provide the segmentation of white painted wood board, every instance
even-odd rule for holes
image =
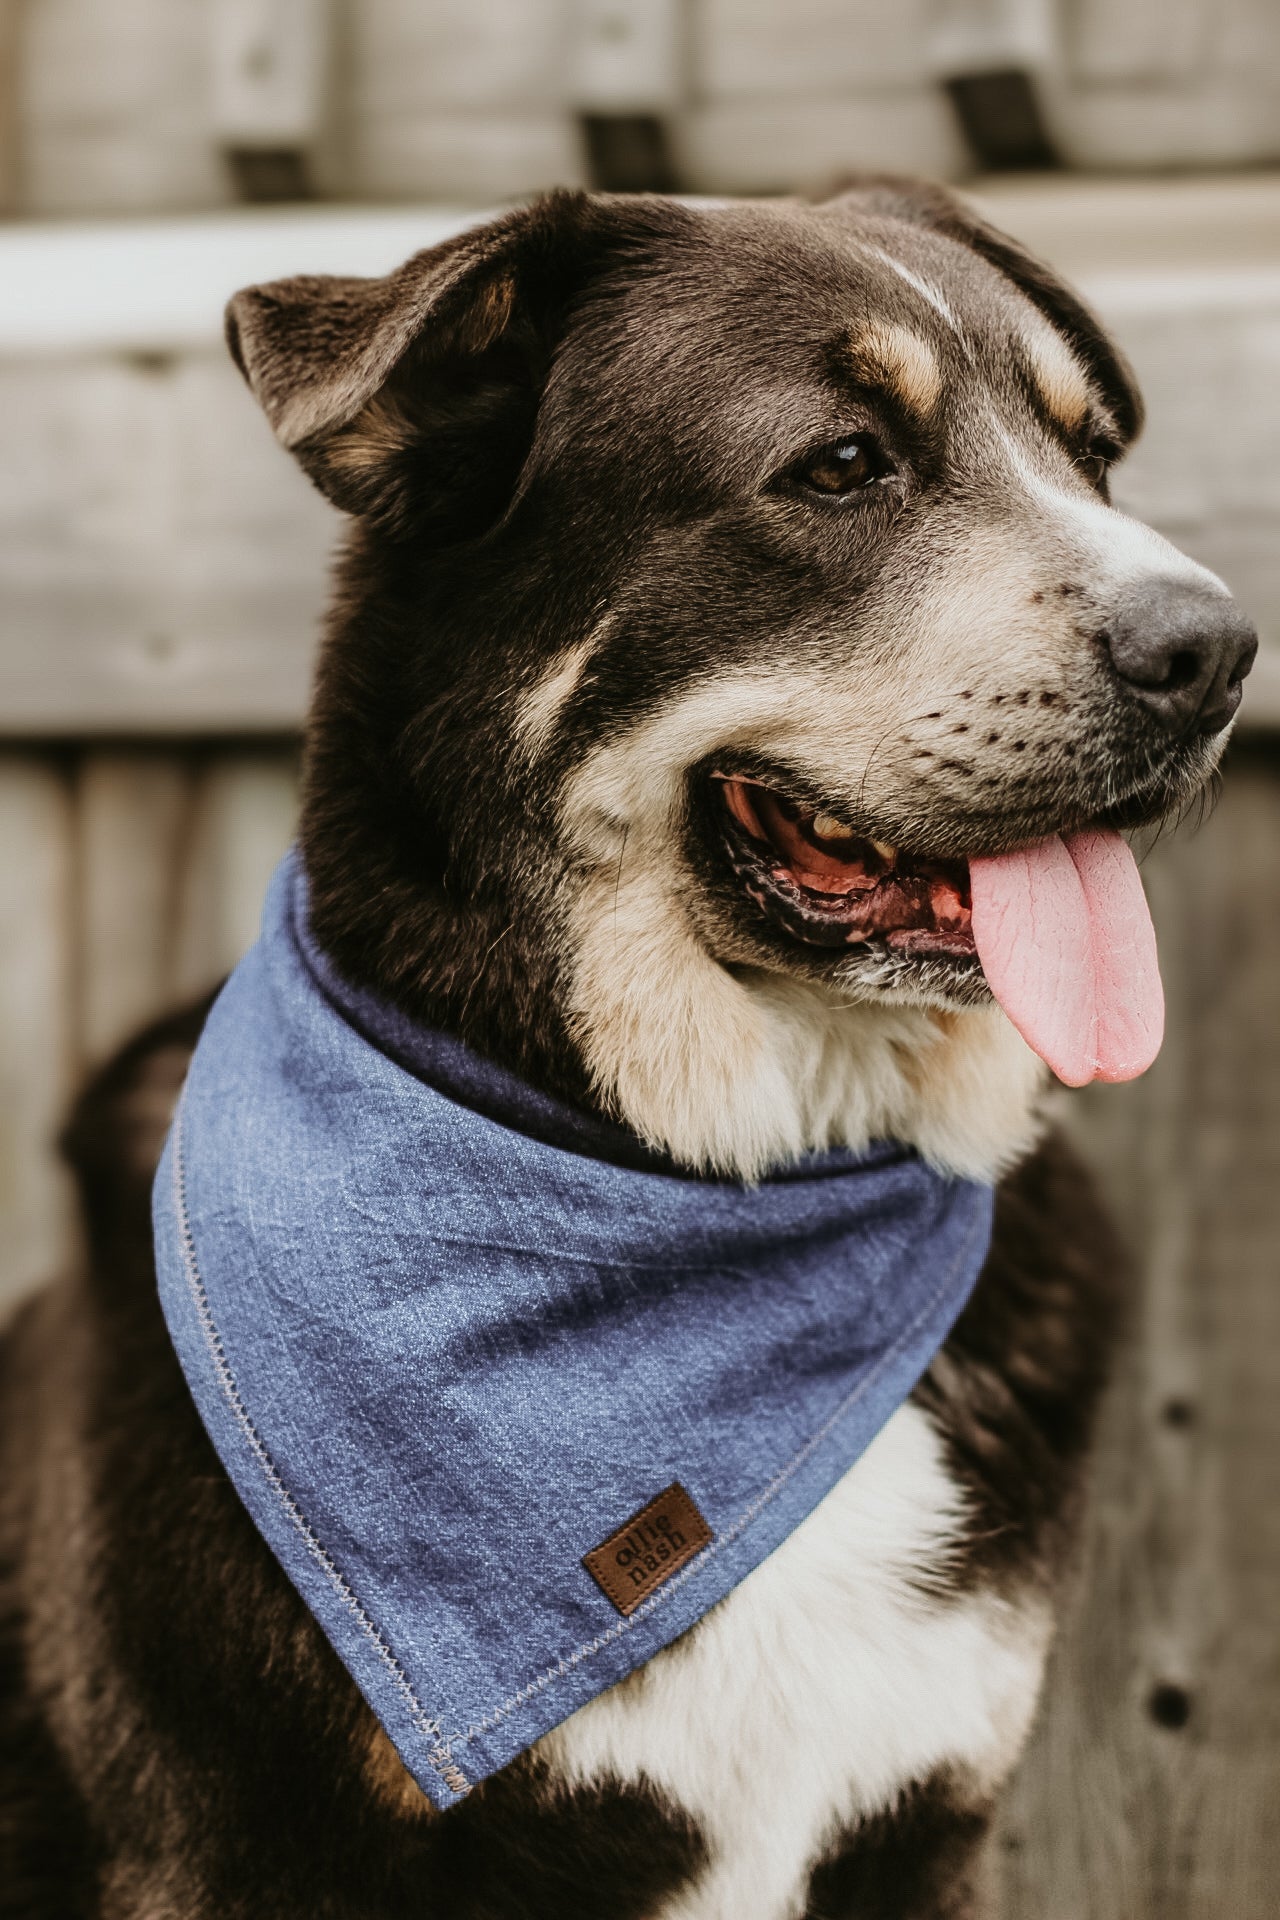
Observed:
[[[467,222],[461,213],[408,209],[401,213],[261,215],[95,229],[0,231],[0,400],[7,424],[7,458],[0,466],[0,729],[13,736],[291,729],[303,710],[330,549],[339,521],[275,444],[217,341],[223,297],[244,282],[295,269],[379,271]],[[1259,619],[1268,646],[1251,685],[1246,717],[1280,719],[1280,186],[1265,180],[983,187],[982,205],[1077,279],[1129,349],[1148,393],[1150,427],[1118,478],[1118,498],[1222,573]]]
[[[851,107],[856,96],[919,83],[928,73],[928,45],[935,12],[930,0],[897,0],[890,6],[879,0],[790,0],[783,6],[772,0],[701,0],[692,13],[692,83],[698,94],[706,98],[776,100],[849,94]]]
[[[210,10],[211,122],[214,136],[226,147],[306,150],[316,141],[322,126],[331,71],[332,0],[214,0]]]
[[[931,84],[854,94],[826,93],[814,96],[711,100],[675,115],[672,124],[673,149],[681,177],[697,181],[703,192],[755,195],[819,186],[854,171],[903,171],[950,178],[963,170],[966,158],[955,116],[943,92]]]
[[[76,1071],[72,986],[74,967],[74,849],[70,803],[60,770],[39,755],[0,754],[0,1089],[0,1305],[60,1267],[74,1247],[70,1186],[53,1149]]]
[[[690,11],[684,0],[568,0],[567,98],[576,108],[599,114],[664,113],[680,103],[689,85]]]

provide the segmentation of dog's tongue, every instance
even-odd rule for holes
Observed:
[[[1092,1080],[1123,1081],[1136,1077],[1152,1063],[1162,1040],[1164,1010],[1154,931],[1136,864],[1126,843],[1112,831],[1049,838],[1028,850],[970,861],[973,937],[989,987],[1014,1026],[1064,1083],[1076,1087]]]

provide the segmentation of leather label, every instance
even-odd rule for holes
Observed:
[[[667,1487],[606,1540],[583,1557],[582,1564],[621,1615],[630,1615],[645,1599],[713,1540],[713,1532],[687,1491],[677,1482]]]

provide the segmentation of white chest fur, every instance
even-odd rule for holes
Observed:
[[[946,1470],[939,1440],[922,1411],[908,1404],[898,1411],[856,1465],[799,1529],[693,1632],[627,1681],[579,1711],[540,1743],[539,1750],[566,1784],[646,1780],[699,1822],[712,1857],[696,1884],[664,1909],[663,1920],[791,1920],[802,1912],[809,1870],[842,1828],[891,1805],[903,1787],[951,1763],[980,1790],[1000,1779],[1015,1758],[1033,1711],[1050,1627],[1041,1601],[1019,1606],[985,1593],[948,1597],[936,1589],[964,1523],[962,1498]]]

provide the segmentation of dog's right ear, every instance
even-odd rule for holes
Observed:
[[[444,540],[479,532],[504,510],[530,444],[539,394],[565,304],[600,251],[607,227],[599,202],[565,191],[424,251],[381,280],[306,275],[244,290],[231,299],[225,316],[229,349],[279,439],[336,506],[395,531],[426,530]]]

